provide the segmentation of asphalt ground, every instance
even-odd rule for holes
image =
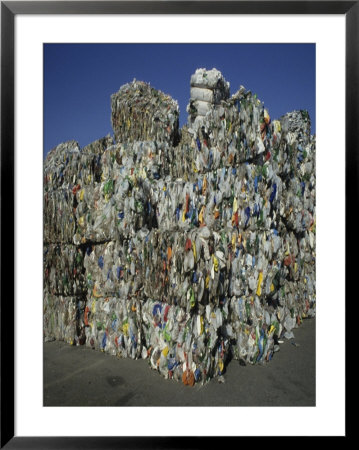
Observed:
[[[300,327],[294,330],[295,338],[280,345],[280,351],[276,352],[271,361],[262,365],[250,365],[242,366],[235,359],[229,363],[224,377],[225,383],[220,383],[215,379],[204,385],[186,386],[179,382],[164,379],[160,374],[150,368],[147,360],[120,359],[83,346],[76,347],[57,341],[44,343],[43,352],[44,371],[43,375],[44,389],[43,406],[191,406],[315,406],[315,318],[305,319]]]

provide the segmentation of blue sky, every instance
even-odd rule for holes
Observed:
[[[112,132],[110,95],[119,90],[122,85],[135,79],[151,83],[153,87],[170,95],[179,102],[181,127],[187,120],[186,107],[189,101],[190,89],[190,78],[197,68],[217,68],[230,83],[231,96],[242,85],[256,94],[265,105],[273,119],[296,109],[307,109],[312,121],[312,134],[315,134],[315,44],[44,44],[44,155],[55,146],[67,140],[76,140],[82,147]]]

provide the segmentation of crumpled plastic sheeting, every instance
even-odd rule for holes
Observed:
[[[113,98],[113,121],[142,111],[147,117],[146,127],[152,126],[153,111],[160,107],[162,115],[150,133],[135,127],[135,122],[118,129],[116,143],[108,136],[80,149],[75,141],[61,144],[50,152],[45,162],[44,179],[44,333],[46,339],[61,339],[72,344],[82,344],[121,357],[148,358],[149,366],[167,378],[172,378],[189,385],[216,377],[222,381],[228,359],[238,359],[242,365],[268,362],[279,348],[279,338],[294,338],[293,331],[305,317],[315,316],[315,137],[310,136],[310,120],[306,111],[294,111],[273,122],[260,100],[243,86],[232,98],[219,99],[215,90],[226,87],[201,81],[192,85],[191,97],[201,96],[212,101],[208,112],[181,130],[181,141],[176,143],[168,137],[177,126],[174,121],[176,104],[144,83],[135,82],[124,87]],[[168,122],[171,129],[159,128]]]

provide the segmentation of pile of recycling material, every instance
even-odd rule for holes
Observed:
[[[229,98],[229,85],[218,71],[201,69],[191,78],[191,107],[205,100],[209,105],[197,114],[193,107],[187,126],[180,130],[181,139],[175,143],[172,139],[178,128],[178,103],[144,83],[136,81],[123,87],[112,98],[112,117],[115,141],[109,135],[81,149],[75,141],[60,144],[47,155],[44,170],[44,340],[60,339],[74,345],[84,345],[120,357],[147,358],[150,366],[164,376],[187,384],[204,383],[215,377],[221,382],[229,360],[238,360],[242,365],[268,362],[280,347],[281,340],[294,338],[293,331],[304,319],[315,315],[315,137],[310,135],[310,120],[307,111],[295,111],[272,121],[267,110],[254,94],[242,87]]]

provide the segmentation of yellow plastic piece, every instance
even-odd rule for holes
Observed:
[[[218,260],[213,254],[213,260],[214,268],[215,272],[218,272]]]
[[[200,316],[200,333],[198,334],[202,335],[204,331],[204,321],[202,316]]]
[[[193,240],[192,245],[193,253],[195,261],[197,260],[196,246],[194,241]]]
[[[203,205],[202,207],[199,214],[199,221],[202,225],[203,222],[203,218],[204,212],[205,207]]]
[[[101,297],[101,296],[97,291],[96,283],[93,289],[93,296],[97,298]]]
[[[128,336],[129,324],[127,323],[125,324],[124,324],[122,328],[123,328],[123,332],[125,336]]]
[[[264,119],[266,124],[269,124],[270,120],[270,117],[268,112],[265,108],[264,110]]]
[[[287,241],[287,248],[285,254],[285,256],[288,256],[290,253],[289,244]]]
[[[276,120],[273,121],[274,128],[276,133],[279,133],[281,130],[281,126],[280,121]]]
[[[263,273],[261,272],[260,271],[258,281],[257,290],[256,292],[257,296],[261,296],[261,287],[263,280]]]
[[[236,237],[235,233],[233,233],[231,243],[233,248],[235,247],[236,243]]]
[[[203,196],[206,192],[207,186],[207,180],[205,176],[203,180],[202,191]]]
[[[234,197],[233,204],[233,213],[236,213],[238,209],[238,206],[237,199],[238,198]]]
[[[208,290],[210,280],[210,276],[208,275],[207,274],[205,281],[205,285]]]

